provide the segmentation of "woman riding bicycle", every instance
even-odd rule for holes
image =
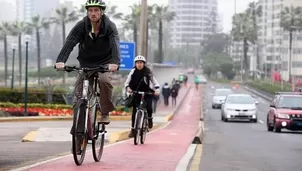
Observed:
[[[144,56],[136,56],[134,60],[135,64],[135,66],[130,72],[127,78],[125,83],[125,87],[128,93],[132,93],[133,91],[154,92],[154,95],[158,96],[160,93],[160,87],[157,81],[152,72],[149,68],[145,66],[146,62],[146,60]],[[150,95],[145,95],[146,108],[148,115],[148,126],[150,129],[153,127],[152,108],[152,103],[153,97]],[[133,137],[133,134],[136,110],[139,104],[141,99],[141,95],[137,94],[134,94],[133,99],[133,106],[132,119],[131,130],[129,136],[129,137]]]

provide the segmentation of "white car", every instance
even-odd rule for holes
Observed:
[[[222,103],[225,101],[227,95],[228,95],[233,93],[231,89],[223,88],[219,88],[221,89],[216,89],[214,93],[211,95],[213,96],[212,99],[212,107],[213,109],[217,108],[221,108]]]
[[[249,94],[231,94],[226,97],[226,99],[221,108],[221,120],[226,122],[230,120],[246,120],[257,123],[258,114],[257,116],[257,105],[259,102]]]

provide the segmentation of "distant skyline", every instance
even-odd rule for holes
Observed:
[[[235,8],[234,1],[236,0],[218,0],[218,10],[220,17],[222,21],[223,28],[223,32],[228,32],[231,30],[232,16],[233,16],[235,12]],[[118,12],[120,12],[125,13],[125,14],[130,12],[129,6],[135,3],[139,3],[141,1],[139,0],[109,0],[105,1],[110,3],[110,4],[118,6]],[[256,0],[237,0],[236,11],[239,12],[243,12],[247,7],[249,3],[254,1]],[[150,4],[154,4],[154,3],[166,5],[168,4],[168,0],[148,0],[149,5]],[[67,1],[71,1],[74,2],[74,5],[79,6],[85,2],[85,0],[61,0],[61,2]],[[0,0],[0,4],[3,1],[9,2],[13,4],[15,3],[15,0],[4,0]]]

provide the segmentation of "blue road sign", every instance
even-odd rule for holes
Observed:
[[[120,42],[120,47],[121,59],[120,70],[131,70],[133,68],[134,64],[133,59],[134,61],[135,55],[135,43],[133,42]]]

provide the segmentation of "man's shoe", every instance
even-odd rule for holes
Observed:
[[[152,129],[153,127],[153,118],[149,118],[151,119],[148,119],[148,125],[149,129]]]
[[[128,136],[129,138],[133,138],[134,136],[134,129],[131,129],[131,130]]]
[[[110,124],[110,121],[109,114],[101,114],[100,123],[103,124],[107,124],[105,125]]]

